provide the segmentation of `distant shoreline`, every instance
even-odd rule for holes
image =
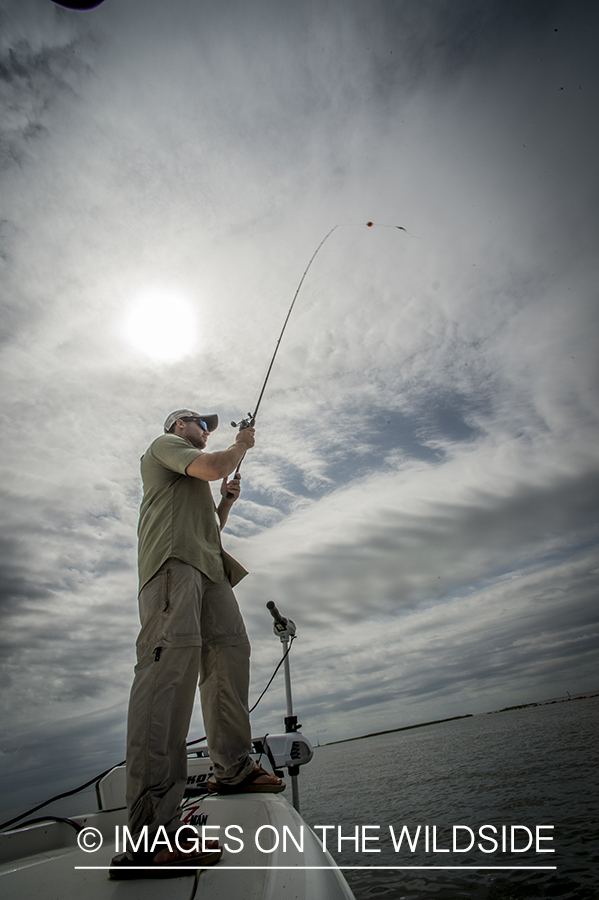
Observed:
[[[358,740],[375,736],[423,727],[444,722],[470,717],[474,714],[465,714],[438,720],[434,720],[426,722],[394,728],[340,740],[328,742],[322,746],[329,746],[335,744]]]
[[[588,699],[599,696],[599,691],[595,691],[582,694],[570,695],[563,697],[540,701],[519,704],[492,711],[485,713],[488,715],[503,712],[539,706],[572,701],[583,699]]]
[[[437,720],[434,720],[375,732],[339,740],[327,742],[318,746],[331,746],[336,744],[365,739],[371,737],[383,735],[442,723],[471,717],[475,714],[465,714]],[[503,708],[476,715],[490,715],[510,711],[583,699],[588,699],[599,696],[599,691],[586,693],[540,701],[531,702]]]

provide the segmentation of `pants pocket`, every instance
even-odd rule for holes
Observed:
[[[170,601],[171,571],[172,570],[168,569],[163,573],[165,576],[163,590],[163,613],[165,616],[169,614],[170,608]]]

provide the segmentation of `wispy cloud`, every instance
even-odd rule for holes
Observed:
[[[297,622],[300,636],[293,650],[296,699],[307,732],[336,737],[591,687],[597,530],[596,102],[595,7],[581,3],[576,16],[558,3],[324,4],[151,2],[107,3],[82,16],[38,0],[3,3],[0,63],[3,220],[0,236],[3,518],[0,530],[0,613],[3,623],[4,716],[14,724],[3,749],[16,782],[37,765],[44,734],[50,779],[69,735],[73,776],[121,755],[136,628],[135,532],[140,493],[138,460],[170,409],[186,404],[220,412],[222,425],[210,442],[218,450],[234,439],[228,423],[253,407],[295,289],[318,242],[337,223],[357,226],[337,229],[310,270],[277,358],[258,419],[258,443],[243,465],[243,496],[230,520],[225,544],[252,572],[237,590],[254,645],[254,697],[276,664],[279,651],[264,604],[271,597]],[[121,323],[129,303],[146,286],[188,297],[201,323],[196,352],[167,366],[130,347]],[[256,730],[271,730],[284,704],[276,686],[255,713]],[[366,221],[405,226],[411,233],[365,226]]]

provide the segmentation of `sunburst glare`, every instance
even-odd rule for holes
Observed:
[[[173,290],[164,288],[151,288],[139,293],[130,304],[122,320],[122,334],[131,346],[139,352],[157,361],[172,362],[193,352],[197,344],[198,334],[198,319],[196,311],[189,299]]]

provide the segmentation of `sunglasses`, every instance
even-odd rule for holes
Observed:
[[[197,422],[204,431],[209,432],[207,424],[203,419],[196,417],[185,417],[183,421]]]

